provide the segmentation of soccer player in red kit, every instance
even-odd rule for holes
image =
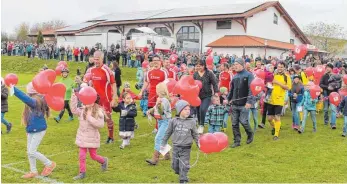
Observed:
[[[115,106],[116,105],[118,96],[117,95],[117,88],[114,75],[111,69],[105,65],[103,63],[104,56],[103,52],[97,50],[94,54],[94,60],[95,66],[88,69],[89,70],[85,73],[91,73],[91,84],[94,88],[99,96],[100,97],[99,104],[104,109],[106,116],[106,120],[108,128],[108,138],[106,143],[112,143],[114,140],[113,133],[114,135],[114,123],[111,116],[112,111],[111,107]]]
[[[177,75],[173,68],[170,68],[170,62],[169,58],[164,58],[163,65],[163,67],[166,71],[168,75],[167,74],[167,78],[171,78],[175,80],[177,80]]]
[[[161,67],[161,61],[159,56],[157,55],[155,55],[152,57],[153,69],[147,72],[147,76],[142,89],[139,94],[139,96],[142,96],[143,91],[149,87],[148,92],[148,109],[153,108],[155,105],[157,100],[156,87],[160,82],[162,82],[168,78],[167,76],[167,72],[163,69]],[[156,125],[156,130],[157,128],[157,123]]]
[[[230,88],[230,83],[232,79],[231,74],[229,72],[229,64],[227,63],[223,63],[225,64],[222,64],[220,68],[221,70],[221,72],[219,76],[219,88],[223,87],[227,88],[228,92]]]

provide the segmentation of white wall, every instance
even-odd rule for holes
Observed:
[[[223,54],[224,56],[227,54],[232,55],[234,54],[240,57],[243,55],[243,48],[213,48],[213,52],[217,52],[218,56],[219,54]],[[245,55],[251,56],[253,53],[253,57],[261,56],[262,58],[265,54],[265,49],[263,48],[245,48]],[[271,56],[279,58],[284,51],[282,50],[266,48],[266,57]],[[285,53],[282,55],[284,59],[288,54],[289,53]]]
[[[89,33],[81,33],[83,34],[78,34],[75,36],[58,36],[57,38],[57,42],[58,46],[65,45],[63,46],[71,45],[69,46],[79,47],[83,47],[88,46],[89,48],[95,46],[96,43],[100,42],[105,49],[108,43],[108,47],[110,47],[112,43],[116,45],[117,43],[121,44],[121,34],[117,33],[108,33],[108,37],[107,38],[107,33],[97,33],[93,34]]]
[[[247,20],[247,35],[260,37],[285,42],[290,42],[290,38],[295,40],[295,44],[301,44],[301,41],[297,38],[295,38],[295,35],[288,24],[284,19],[274,7],[270,7],[265,11],[263,11],[253,15],[253,17],[249,17]],[[274,18],[274,14],[275,12],[278,17],[278,24],[274,24],[273,22]]]
[[[57,44],[60,48],[60,46],[64,46],[66,47],[67,45],[74,46],[76,40],[75,36],[57,36]]]

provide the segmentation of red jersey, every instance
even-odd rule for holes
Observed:
[[[221,58],[220,64],[223,64],[228,62],[227,58]]]
[[[222,87],[226,87],[228,90],[228,92],[230,88],[231,76],[229,72],[227,72],[224,71],[220,73],[219,77],[220,85],[218,86]]]
[[[102,66],[98,68],[94,67],[93,67],[89,69],[88,70],[86,73],[91,73],[91,79],[93,86],[97,93],[100,97],[100,101],[112,102],[112,84],[116,83],[115,82],[115,78],[113,73],[111,69],[105,65]]]
[[[149,83],[148,94],[148,107],[154,107],[156,103],[157,98],[156,91],[156,86],[161,82],[162,82],[168,78],[167,76],[167,72],[163,69],[153,69],[147,72],[147,82]]]
[[[175,80],[177,80],[177,76],[176,78],[177,75],[173,68],[168,68],[170,69],[166,69],[167,73],[167,78],[171,78]]]

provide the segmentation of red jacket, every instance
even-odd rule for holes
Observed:
[[[79,54],[79,49],[77,48],[75,48],[73,52],[75,56],[78,56]]]
[[[83,55],[88,55],[89,53],[89,49],[87,48],[85,48],[83,52],[85,54]]]

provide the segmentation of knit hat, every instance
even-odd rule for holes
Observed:
[[[38,93],[34,88],[32,84],[32,82],[31,82],[27,84],[26,89],[27,93],[30,94],[37,94]]]
[[[124,84],[124,88],[130,88],[130,83],[129,82],[125,82]]]
[[[237,58],[235,61],[235,63],[238,63],[244,67],[245,65],[245,63],[243,59],[241,58]]]
[[[268,71],[270,71],[270,67],[274,67],[273,66],[272,64],[267,64],[266,66],[265,64],[265,69]]]
[[[225,87],[221,87],[220,89],[220,93],[222,93],[222,94],[227,91],[227,88]]]
[[[180,100],[176,102],[175,108],[177,112],[177,115],[180,115],[181,111],[186,107],[190,105],[189,104],[187,101],[183,100]]]

